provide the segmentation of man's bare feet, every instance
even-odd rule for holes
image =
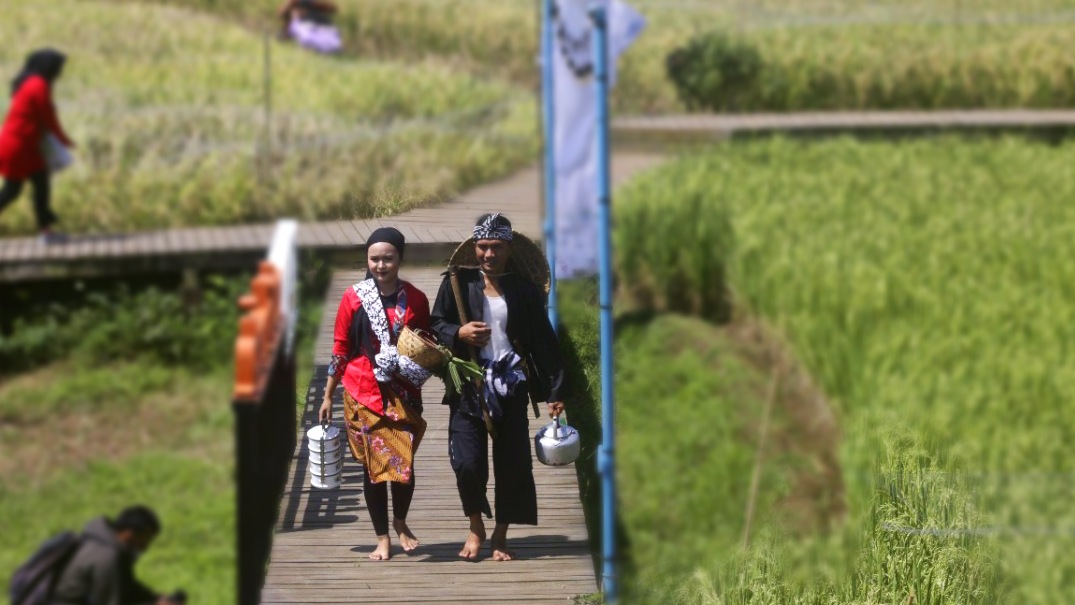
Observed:
[[[369,559],[376,561],[386,561],[390,559],[391,542],[389,534],[386,534],[382,536],[377,536],[378,544],[374,551],[369,554]]]
[[[393,526],[399,538],[403,551],[410,552],[416,549],[421,543],[410,530],[405,520],[397,519],[393,519]]]
[[[506,536],[508,528],[508,524],[496,524],[491,540],[492,556],[493,561],[509,561],[513,560],[517,557],[514,552],[507,549]]]
[[[515,552],[507,549],[506,543],[502,543],[498,544],[494,542],[492,545],[492,559],[495,561],[513,561],[516,557]]]
[[[470,531],[462,549],[459,553],[459,557],[469,560],[475,560],[478,558],[481,546],[486,538],[486,534],[484,526],[479,513],[476,519],[472,517],[470,523]]]

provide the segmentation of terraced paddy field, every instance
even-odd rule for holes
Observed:
[[[819,143],[779,139],[723,146],[663,167],[620,197],[620,217],[647,208],[661,209],[665,225],[651,220],[644,228],[654,234],[680,233],[678,242],[703,238],[709,218],[725,217],[734,233],[727,265],[738,306],[768,324],[781,336],[826,396],[840,427],[839,462],[846,480],[849,517],[839,530],[799,534],[775,520],[748,551],[736,549],[725,527],[723,546],[690,549],[676,556],[651,558],[638,551],[642,595],[678,594],[689,603],[964,603],[968,602],[1057,603],[1075,597],[1071,550],[1075,521],[1068,506],[1075,482],[1070,452],[1075,426],[1065,411],[1075,389],[1071,358],[1075,304],[1070,257],[1075,251],[1075,213],[1067,202],[1075,188],[1066,167],[1075,157],[1074,145],[1049,146],[1016,138],[984,139],[933,138],[893,143],[838,139]],[[672,448],[668,457],[646,463],[662,467],[690,453]],[[695,477],[696,482],[734,481],[730,465],[728,473]],[[620,232],[621,254],[642,234]],[[645,281],[645,266],[623,276],[626,283]],[[628,529],[641,534],[660,532],[660,525],[645,523]],[[677,247],[684,258],[708,253],[701,247]],[[707,220],[698,219],[697,200],[704,200]],[[625,492],[646,487],[641,483],[623,485]]]

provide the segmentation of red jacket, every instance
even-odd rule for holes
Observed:
[[[73,145],[60,124],[52,101],[49,82],[41,76],[34,75],[26,79],[13,97],[6,118],[0,131],[0,174],[10,180],[24,180],[31,175],[47,168],[40,146],[41,137],[50,131],[67,147]]]
[[[350,353],[355,343],[351,342],[352,322],[356,312],[361,308],[361,301],[353,287],[349,287],[345,291],[336,315],[334,335],[333,357],[346,363],[341,382],[346,391],[360,404],[379,414],[383,414],[384,406],[379,386],[373,372],[373,367],[369,359],[361,354],[348,359]],[[411,284],[401,280],[402,286],[407,291],[407,306],[404,316],[404,325],[428,331],[430,327],[430,312],[428,299],[423,293]],[[389,323],[396,321],[396,308],[385,308]],[[421,390],[404,386],[417,401],[420,401]],[[375,336],[370,335],[375,347],[379,350],[379,343]]]

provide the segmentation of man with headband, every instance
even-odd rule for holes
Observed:
[[[465,385],[462,394],[446,394],[445,401],[450,407],[449,436],[450,457],[465,515],[470,519],[470,532],[459,555],[466,559],[476,559],[486,535],[482,514],[493,517],[486,493],[488,478],[488,441],[487,418],[493,429],[493,459],[495,479],[496,522],[491,541],[493,560],[510,561],[515,555],[506,547],[509,524],[537,525],[537,506],[527,413],[528,401],[547,401],[550,417],[562,413],[563,369],[557,339],[547,315],[545,296],[540,286],[520,274],[508,272],[515,234],[508,219],[498,213],[480,216],[470,241],[475,246],[478,268],[451,268],[441,285],[431,315],[434,332],[458,356],[476,360],[486,372],[482,385]]]

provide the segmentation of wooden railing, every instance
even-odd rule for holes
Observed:
[[[235,419],[238,560],[237,601],[238,605],[254,605],[259,602],[279,500],[287,478],[290,460],[296,443],[296,382],[293,343],[297,307],[294,303],[296,286],[295,236],[298,225],[293,221],[280,221],[266,260],[260,262],[249,293],[240,298],[239,304],[244,313],[240,319],[235,351],[235,380],[232,405]]]

